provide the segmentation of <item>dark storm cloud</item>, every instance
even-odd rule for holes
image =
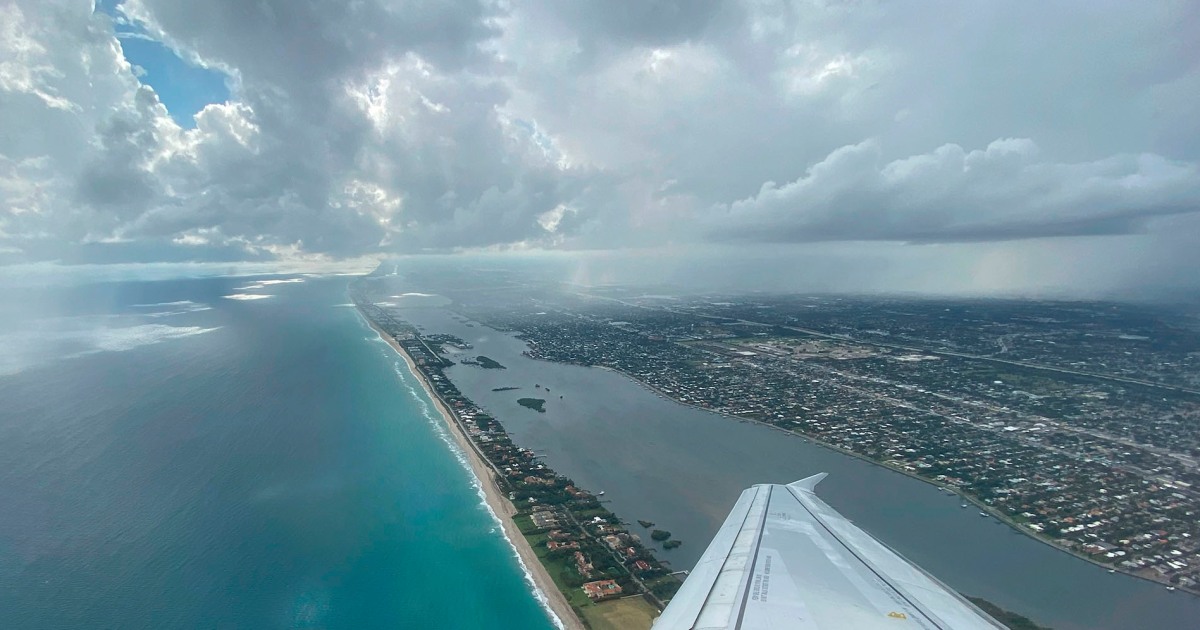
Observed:
[[[82,203],[109,209],[119,213],[135,215],[160,194],[158,181],[149,170],[149,165],[162,140],[157,135],[153,120],[166,113],[152,90],[142,87],[137,90],[130,106],[116,109],[97,125],[93,140],[96,150],[90,157],[79,176],[77,194]]]
[[[355,74],[389,56],[413,52],[440,66],[453,69],[480,58],[478,45],[498,33],[488,20],[497,14],[490,2],[475,0],[359,2],[268,0],[249,2],[238,0],[213,0],[201,3],[182,3],[165,0],[127,0],[120,9],[171,43],[209,63],[219,64],[244,76],[248,82],[267,81],[293,91],[308,85],[317,90],[325,80],[339,81],[348,73]]]
[[[735,4],[719,0],[611,0],[603,3],[586,0],[549,0],[522,7],[552,15],[581,40],[592,46],[631,45],[663,46],[700,38],[710,29],[719,29],[721,25],[713,23],[723,16],[731,17],[741,11]]]

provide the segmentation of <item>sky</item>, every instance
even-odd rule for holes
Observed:
[[[1200,292],[1200,4],[1193,2],[816,1],[754,0],[390,0],[210,0],[195,3],[170,0],[0,0],[0,266],[132,265],[329,262],[452,253],[575,256],[583,275],[650,272],[673,280],[758,277],[797,287],[874,291],[1123,293]]]

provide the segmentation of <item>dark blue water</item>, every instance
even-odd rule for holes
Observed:
[[[0,312],[0,553],[0,628],[552,628],[515,557],[439,425],[430,420],[428,400],[389,349],[345,305],[345,279],[310,279],[300,284],[257,285],[246,279],[212,279],[7,291]],[[235,294],[273,295],[259,300],[226,299]]]

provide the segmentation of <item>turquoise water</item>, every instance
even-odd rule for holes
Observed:
[[[245,279],[208,279],[8,291],[0,313],[0,521],[0,626],[7,628],[553,628],[508,544],[419,387],[398,358],[345,303],[345,279],[308,279],[302,283],[259,285]],[[227,299],[231,295],[272,295],[256,300]]]

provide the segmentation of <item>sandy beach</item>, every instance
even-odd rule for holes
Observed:
[[[501,523],[506,537],[517,552],[525,568],[544,597],[549,609],[566,630],[585,630],[583,625],[513,521],[512,517],[516,512],[515,506],[498,489],[494,481],[495,471],[464,433],[450,410],[446,408],[405,350],[389,335],[364,316],[368,323],[404,360],[410,372],[416,376],[440,413],[456,443],[466,456],[473,474],[479,481],[484,493],[486,502]]]

